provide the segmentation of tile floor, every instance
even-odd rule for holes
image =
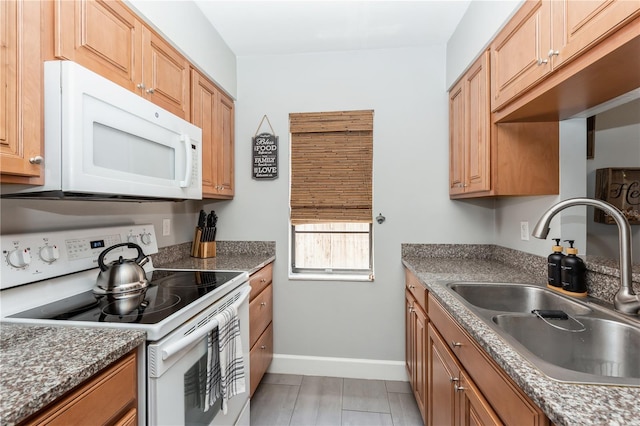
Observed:
[[[266,374],[251,400],[251,426],[279,426],[283,425],[301,426],[324,425],[328,426],[355,425],[370,426],[384,425],[395,426],[423,426],[421,416],[408,382],[291,375],[273,374]]]

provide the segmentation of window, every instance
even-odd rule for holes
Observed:
[[[373,267],[372,232],[372,152],[373,110],[290,114],[291,152],[290,218],[291,224],[291,271],[293,276],[328,278],[343,278],[372,279]]]

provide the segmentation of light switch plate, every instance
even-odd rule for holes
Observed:
[[[171,232],[171,220],[169,219],[163,219],[162,226],[162,235],[165,236],[169,236]]]

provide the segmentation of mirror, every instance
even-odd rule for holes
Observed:
[[[595,198],[596,170],[602,168],[617,167],[640,168],[640,98],[628,95],[621,104],[615,105],[605,110],[595,113],[595,120],[593,152],[593,158],[586,160],[587,182],[587,197]],[[614,259],[618,259],[618,231],[615,225],[604,224],[595,222],[593,208],[588,208],[586,221],[587,227],[587,239],[586,254]],[[631,225],[633,248],[633,264],[640,264],[640,225]],[[640,186],[627,194],[628,199],[640,210]]]

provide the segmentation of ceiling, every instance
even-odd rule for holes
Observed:
[[[275,1],[271,0],[256,1],[234,0],[194,0],[197,5],[217,30],[236,56],[244,56],[305,53],[349,50],[412,47],[446,43],[468,7],[471,0],[419,0],[403,1],[383,0],[371,1],[357,0],[327,1],[311,0]]]

